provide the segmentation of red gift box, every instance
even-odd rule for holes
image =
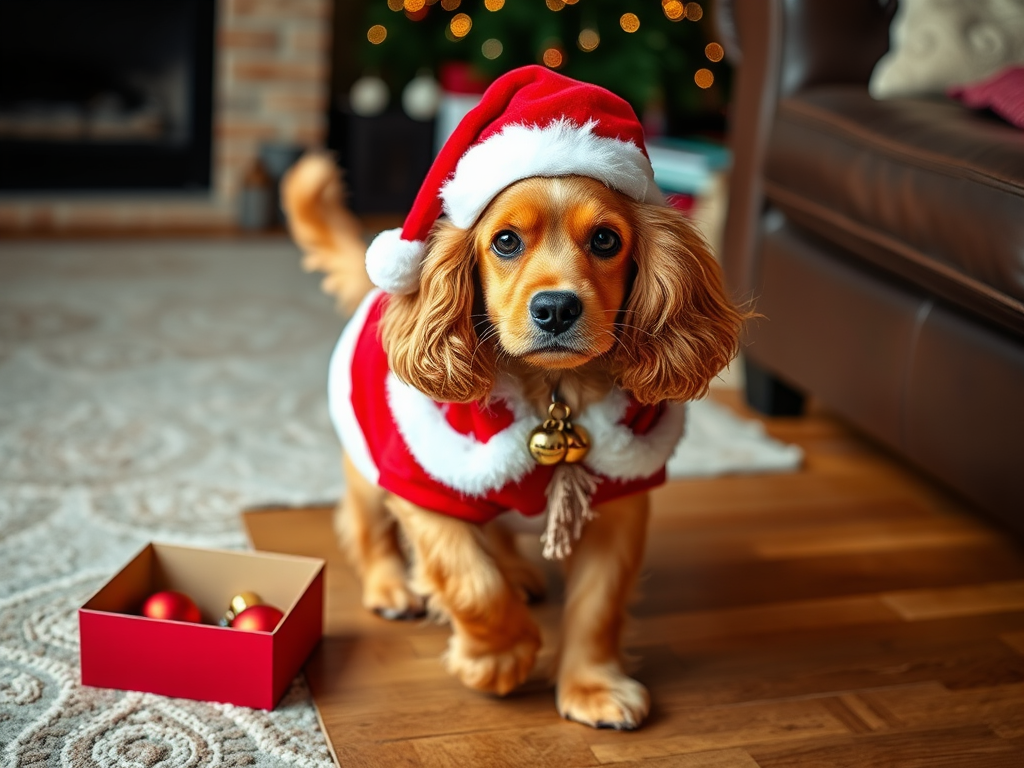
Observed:
[[[324,560],[263,553],[212,550],[150,543],[79,609],[81,674],[83,685],[149,692],[169,696],[273,709],[322,635]],[[265,602],[284,611],[284,617],[273,632],[248,632],[215,625],[227,609],[232,596],[245,590],[258,593]],[[138,613],[148,595],[171,588],[189,595],[200,609],[205,623],[198,624],[146,618]]]

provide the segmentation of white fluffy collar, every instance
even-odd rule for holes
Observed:
[[[402,382],[391,372],[386,383],[388,402],[395,422],[412,455],[428,475],[447,486],[470,496],[481,496],[522,479],[537,466],[527,449],[528,434],[542,422],[512,381],[503,381],[493,394],[507,405],[514,417],[512,423],[485,442],[455,430],[435,402],[418,390]],[[629,406],[629,398],[622,390],[614,389],[601,401],[593,404],[573,419],[591,434],[592,446],[583,464],[594,473],[614,480],[629,481],[651,476],[660,470],[669,459],[684,430],[685,403],[668,403],[656,425],[644,435],[637,434],[621,422]]]

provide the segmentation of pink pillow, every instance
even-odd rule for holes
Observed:
[[[1013,65],[1002,70],[995,75],[980,81],[965,85],[952,86],[947,91],[948,95],[959,100],[972,109],[988,108],[1018,128],[1024,129],[1024,65]]]

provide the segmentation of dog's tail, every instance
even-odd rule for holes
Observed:
[[[366,244],[360,223],[345,204],[346,191],[338,168],[330,153],[310,152],[303,156],[285,175],[281,183],[281,199],[292,237],[304,253],[302,265],[305,270],[325,273],[321,286],[325,292],[334,296],[341,311],[349,316],[372,287],[365,269]]]

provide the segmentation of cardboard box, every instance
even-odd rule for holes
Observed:
[[[79,609],[82,685],[148,692],[177,697],[226,703],[272,710],[322,635],[324,560],[265,553],[210,550],[154,543],[148,545]],[[243,591],[257,592],[265,602],[286,612],[274,632],[249,632],[216,626],[233,595]],[[200,608],[204,624],[150,619],[137,614],[148,595],[168,588],[187,593]]]

